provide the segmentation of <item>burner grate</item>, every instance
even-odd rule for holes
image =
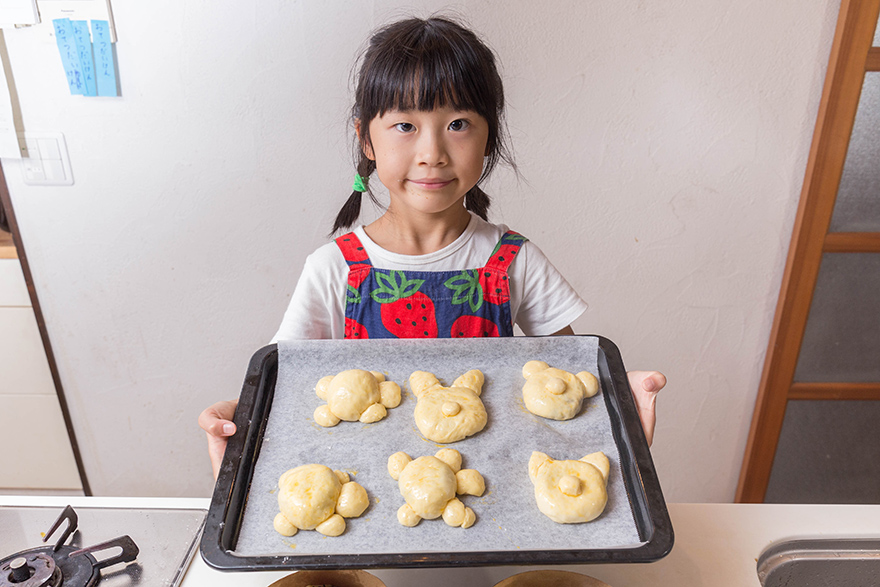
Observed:
[[[0,587],[93,587],[100,579],[100,569],[120,563],[134,561],[138,555],[139,549],[132,539],[126,535],[86,548],[78,548],[64,544],[77,529],[78,517],[72,506],[67,505],[43,538],[43,542],[47,542],[66,520],[67,525],[54,545],[25,550],[0,560]],[[100,560],[95,557],[93,553],[101,553],[116,548],[122,549],[119,554]]]

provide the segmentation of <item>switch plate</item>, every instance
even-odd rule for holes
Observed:
[[[70,162],[63,133],[18,132],[18,137],[22,155],[22,171],[25,185],[70,185],[74,184]]]

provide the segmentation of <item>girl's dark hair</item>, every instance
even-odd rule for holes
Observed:
[[[478,187],[490,174],[500,160],[516,169],[508,147],[504,116],[503,86],[492,51],[470,30],[445,16],[426,19],[411,18],[387,25],[373,35],[362,57],[356,79],[355,102],[352,111],[353,120],[358,121],[360,136],[355,149],[357,173],[366,179],[375,169],[375,163],[364,155],[362,146],[370,144],[369,122],[389,110],[411,110],[428,111],[448,106],[458,110],[473,110],[488,122],[487,158],[480,181],[466,193],[465,207],[487,221],[490,197]],[[354,191],[336,217],[332,234],[355,223],[360,214],[361,192]],[[368,187],[367,193],[373,202],[378,203]]]

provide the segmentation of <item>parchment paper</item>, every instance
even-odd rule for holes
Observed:
[[[250,490],[235,554],[242,556],[391,553],[620,548],[639,546],[640,542],[620,470],[618,453],[602,393],[586,400],[581,413],[572,420],[560,422],[540,418],[527,411],[522,400],[522,365],[534,358],[574,373],[585,370],[597,375],[598,342],[595,337],[516,338],[347,341],[292,341],[279,343],[279,367],[275,395]],[[400,526],[395,514],[404,501],[395,482],[387,472],[387,458],[396,451],[405,451],[413,458],[433,454],[445,446],[457,449],[464,457],[462,467],[477,469],[486,479],[486,491],[482,497],[459,496],[476,514],[476,524],[467,529],[449,527],[440,519],[422,521],[415,527]],[[273,517],[278,513],[277,482],[283,471],[309,462],[347,471],[369,493],[371,504],[361,517],[348,519],[345,533],[338,537],[326,537],[315,531],[301,531],[288,539],[273,531]],[[611,460],[607,506],[600,518],[585,524],[557,524],[539,512],[526,465],[533,450],[538,450],[557,460],[577,459],[601,449]],[[481,397],[488,411],[488,424],[479,434],[449,445],[441,445],[421,437],[412,416],[416,401],[407,381],[413,370],[433,371],[445,386],[473,367],[486,375]],[[313,391],[319,378],[353,368],[379,371],[402,386],[403,401],[378,423],[342,422],[334,428],[322,428],[313,421],[312,412],[324,402]]]

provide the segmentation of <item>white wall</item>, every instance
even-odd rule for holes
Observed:
[[[237,396],[249,355],[273,336],[306,255],[323,242],[332,219],[350,189],[349,77],[355,53],[374,26],[411,11],[424,15],[444,6],[439,2],[261,2],[159,0],[151,2],[114,1],[122,98],[70,97],[54,42],[46,26],[5,31],[26,130],[65,133],[76,183],[70,187],[24,186],[17,162],[3,164],[93,490],[100,495],[208,495],[212,484],[197,414],[213,400]],[[575,330],[606,335],[617,343],[629,367],[663,369],[671,380],[660,401],[654,456],[669,501],[727,501],[733,498],[803,175],[837,14],[839,1],[742,3],[690,0],[658,2],[483,1],[454,6],[499,52],[509,98],[509,122],[524,183],[503,169],[492,181],[494,220],[507,223],[539,244],[592,305]]]

